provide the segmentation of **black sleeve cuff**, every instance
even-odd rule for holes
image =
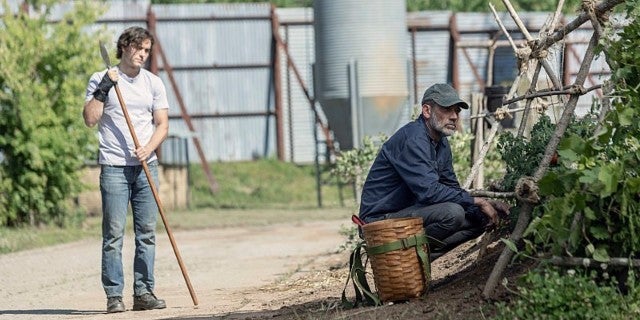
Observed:
[[[109,94],[105,92],[98,88],[94,91],[93,95],[95,99],[104,103],[108,95]]]

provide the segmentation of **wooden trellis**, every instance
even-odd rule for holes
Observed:
[[[491,192],[483,190],[471,190],[471,195],[500,198],[516,198],[521,209],[517,222],[510,236],[511,241],[518,242],[529,224],[533,208],[538,205],[539,200],[537,183],[544,176],[574,113],[579,97],[593,90],[600,89],[604,86],[596,85],[586,89],[584,85],[595,57],[595,48],[603,34],[602,24],[607,21],[610,11],[625,0],[583,1],[582,13],[561,28],[557,29],[558,22],[564,1],[560,0],[557,9],[552,18],[544,25],[537,38],[533,37],[525,27],[509,0],[502,0],[514,21],[527,40],[523,46],[517,47],[499,18],[493,6],[490,5],[497,22],[508,39],[519,61],[519,72],[502,106],[494,112],[483,114],[492,125],[492,129],[463,187],[468,188],[476,177],[493,139],[501,128],[498,120],[512,112],[524,112],[518,131],[518,137],[525,135],[525,128],[529,125],[528,120],[532,109],[542,107],[538,98],[554,96],[563,107],[562,114],[548,143],[543,157],[532,177],[522,177],[518,182],[514,192]],[[549,51],[553,45],[562,41],[567,35],[589,21],[592,25],[594,30],[575,80],[570,86],[563,86],[547,59]],[[514,253],[506,246],[497,261],[486,283],[482,293],[484,298],[490,298]],[[547,89],[537,89],[538,78],[543,68],[553,86]],[[600,123],[609,109],[608,96],[609,86],[605,84],[603,102],[600,117]],[[507,109],[510,103],[526,100],[525,107],[518,109]],[[516,97],[518,88],[524,84],[529,84],[527,92]],[[575,226],[582,218],[578,215],[574,218]],[[491,239],[493,235],[487,234],[484,239]],[[555,260],[566,262],[562,257]],[[481,241],[485,246],[487,241]]]

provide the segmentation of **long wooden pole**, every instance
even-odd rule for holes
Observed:
[[[199,304],[194,290],[192,286],[187,272],[177,246],[169,225],[165,216],[163,207],[161,203],[157,189],[155,185],[147,164],[146,161],[141,161],[142,166],[156,202],[161,218],[163,222],[171,244],[176,257],[183,276],[194,304],[195,307]],[[120,105],[130,132],[134,141],[135,148],[138,149],[140,144],[134,129],[117,82],[114,86]]]

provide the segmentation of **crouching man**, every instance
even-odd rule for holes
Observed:
[[[431,244],[431,260],[435,259],[462,243],[478,237],[485,229],[493,226],[498,222],[499,216],[508,213],[509,207],[506,203],[472,196],[461,188],[453,169],[451,148],[446,138],[456,131],[460,110],[470,108],[449,84],[435,84],[427,89],[423,95],[421,115],[416,120],[407,124],[390,137],[382,146],[372,166],[364,184],[359,215],[362,220],[367,223],[390,218],[421,217],[427,236],[439,240],[438,244]]]

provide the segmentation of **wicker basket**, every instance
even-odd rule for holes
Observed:
[[[422,296],[426,291],[428,287],[429,271],[423,268],[416,249],[425,251],[428,261],[428,247],[423,244],[419,248],[413,247],[395,250],[379,254],[369,254],[375,283],[381,302],[402,301]],[[414,236],[424,234],[422,218],[402,218],[398,219],[386,219],[366,224],[362,228],[368,250],[377,246],[394,242]]]

